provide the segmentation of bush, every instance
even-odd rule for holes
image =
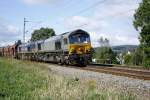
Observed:
[[[130,65],[132,62],[131,63],[132,57],[130,54],[126,54],[125,56],[124,54],[124,63],[128,65]]]
[[[145,59],[144,60],[144,67],[146,68],[150,68],[150,58],[148,59],[149,58]]]
[[[95,56],[96,59],[100,59],[98,61],[98,63],[106,64],[110,64],[111,63],[116,64],[117,62],[116,58],[116,54],[114,53],[110,47],[100,47],[96,49]]]

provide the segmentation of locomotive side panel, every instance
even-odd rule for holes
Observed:
[[[42,51],[45,51],[43,52],[48,51],[52,51],[53,52],[58,49],[60,50],[61,49],[60,45],[61,47],[61,36],[54,36],[52,37],[48,38],[50,39],[45,40],[42,47]]]

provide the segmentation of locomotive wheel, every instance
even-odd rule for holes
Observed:
[[[58,64],[61,65],[65,65],[63,64],[65,63],[60,60]]]
[[[65,60],[65,64],[68,65],[69,65],[69,60]]]

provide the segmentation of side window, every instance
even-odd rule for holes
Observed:
[[[68,43],[67,38],[64,38],[64,45],[67,45]]]
[[[41,44],[39,42],[38,46],[38,50],[41,50]]]
[[[29,47],[27,47],[27,51],[30,52],[31,50],[31,48]]]
[[[56,50],[60,50],[61,48],[61,42],[55,42],[55,48]]]

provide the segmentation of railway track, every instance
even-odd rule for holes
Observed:
[[[106,73],[116,75],[130,77],[140,79],[146,80],[150,80],[150,70],[143,70],[137,69],[125,68],[117,67],[103,66],[89,65],[89,66],[82,68],[79,69],[86,70],[97,72]]]
[[[95,64],[97,65],[93,64],[95,65],[91,64],[93,65],[89,65],[86,67],[79,67],[75,66],[65,65],[62,67],[67,67],[76,69],[85,70],[96,72],[105,73],[114,75],[121,76],[129,77],[139,79],[146,80],[150,80],[150,70],[139,69],[127,68],[120,67],[116,67],[113,65],[101,65]],[[53,65],[59,65],[54,63],[53,63]]]
[[[115,75],[119,76],[123,76],[132,78],[146,80],[150,80],[150,70],[138,69],[129,68],[117,67],[110,65],[103,65],[105,66],[101,65],[89,65],[86,67],[82,67],[68,66],[63,66],[66,67],[73,68],[82,70],[86,70],[90,71],[103,73]]]

